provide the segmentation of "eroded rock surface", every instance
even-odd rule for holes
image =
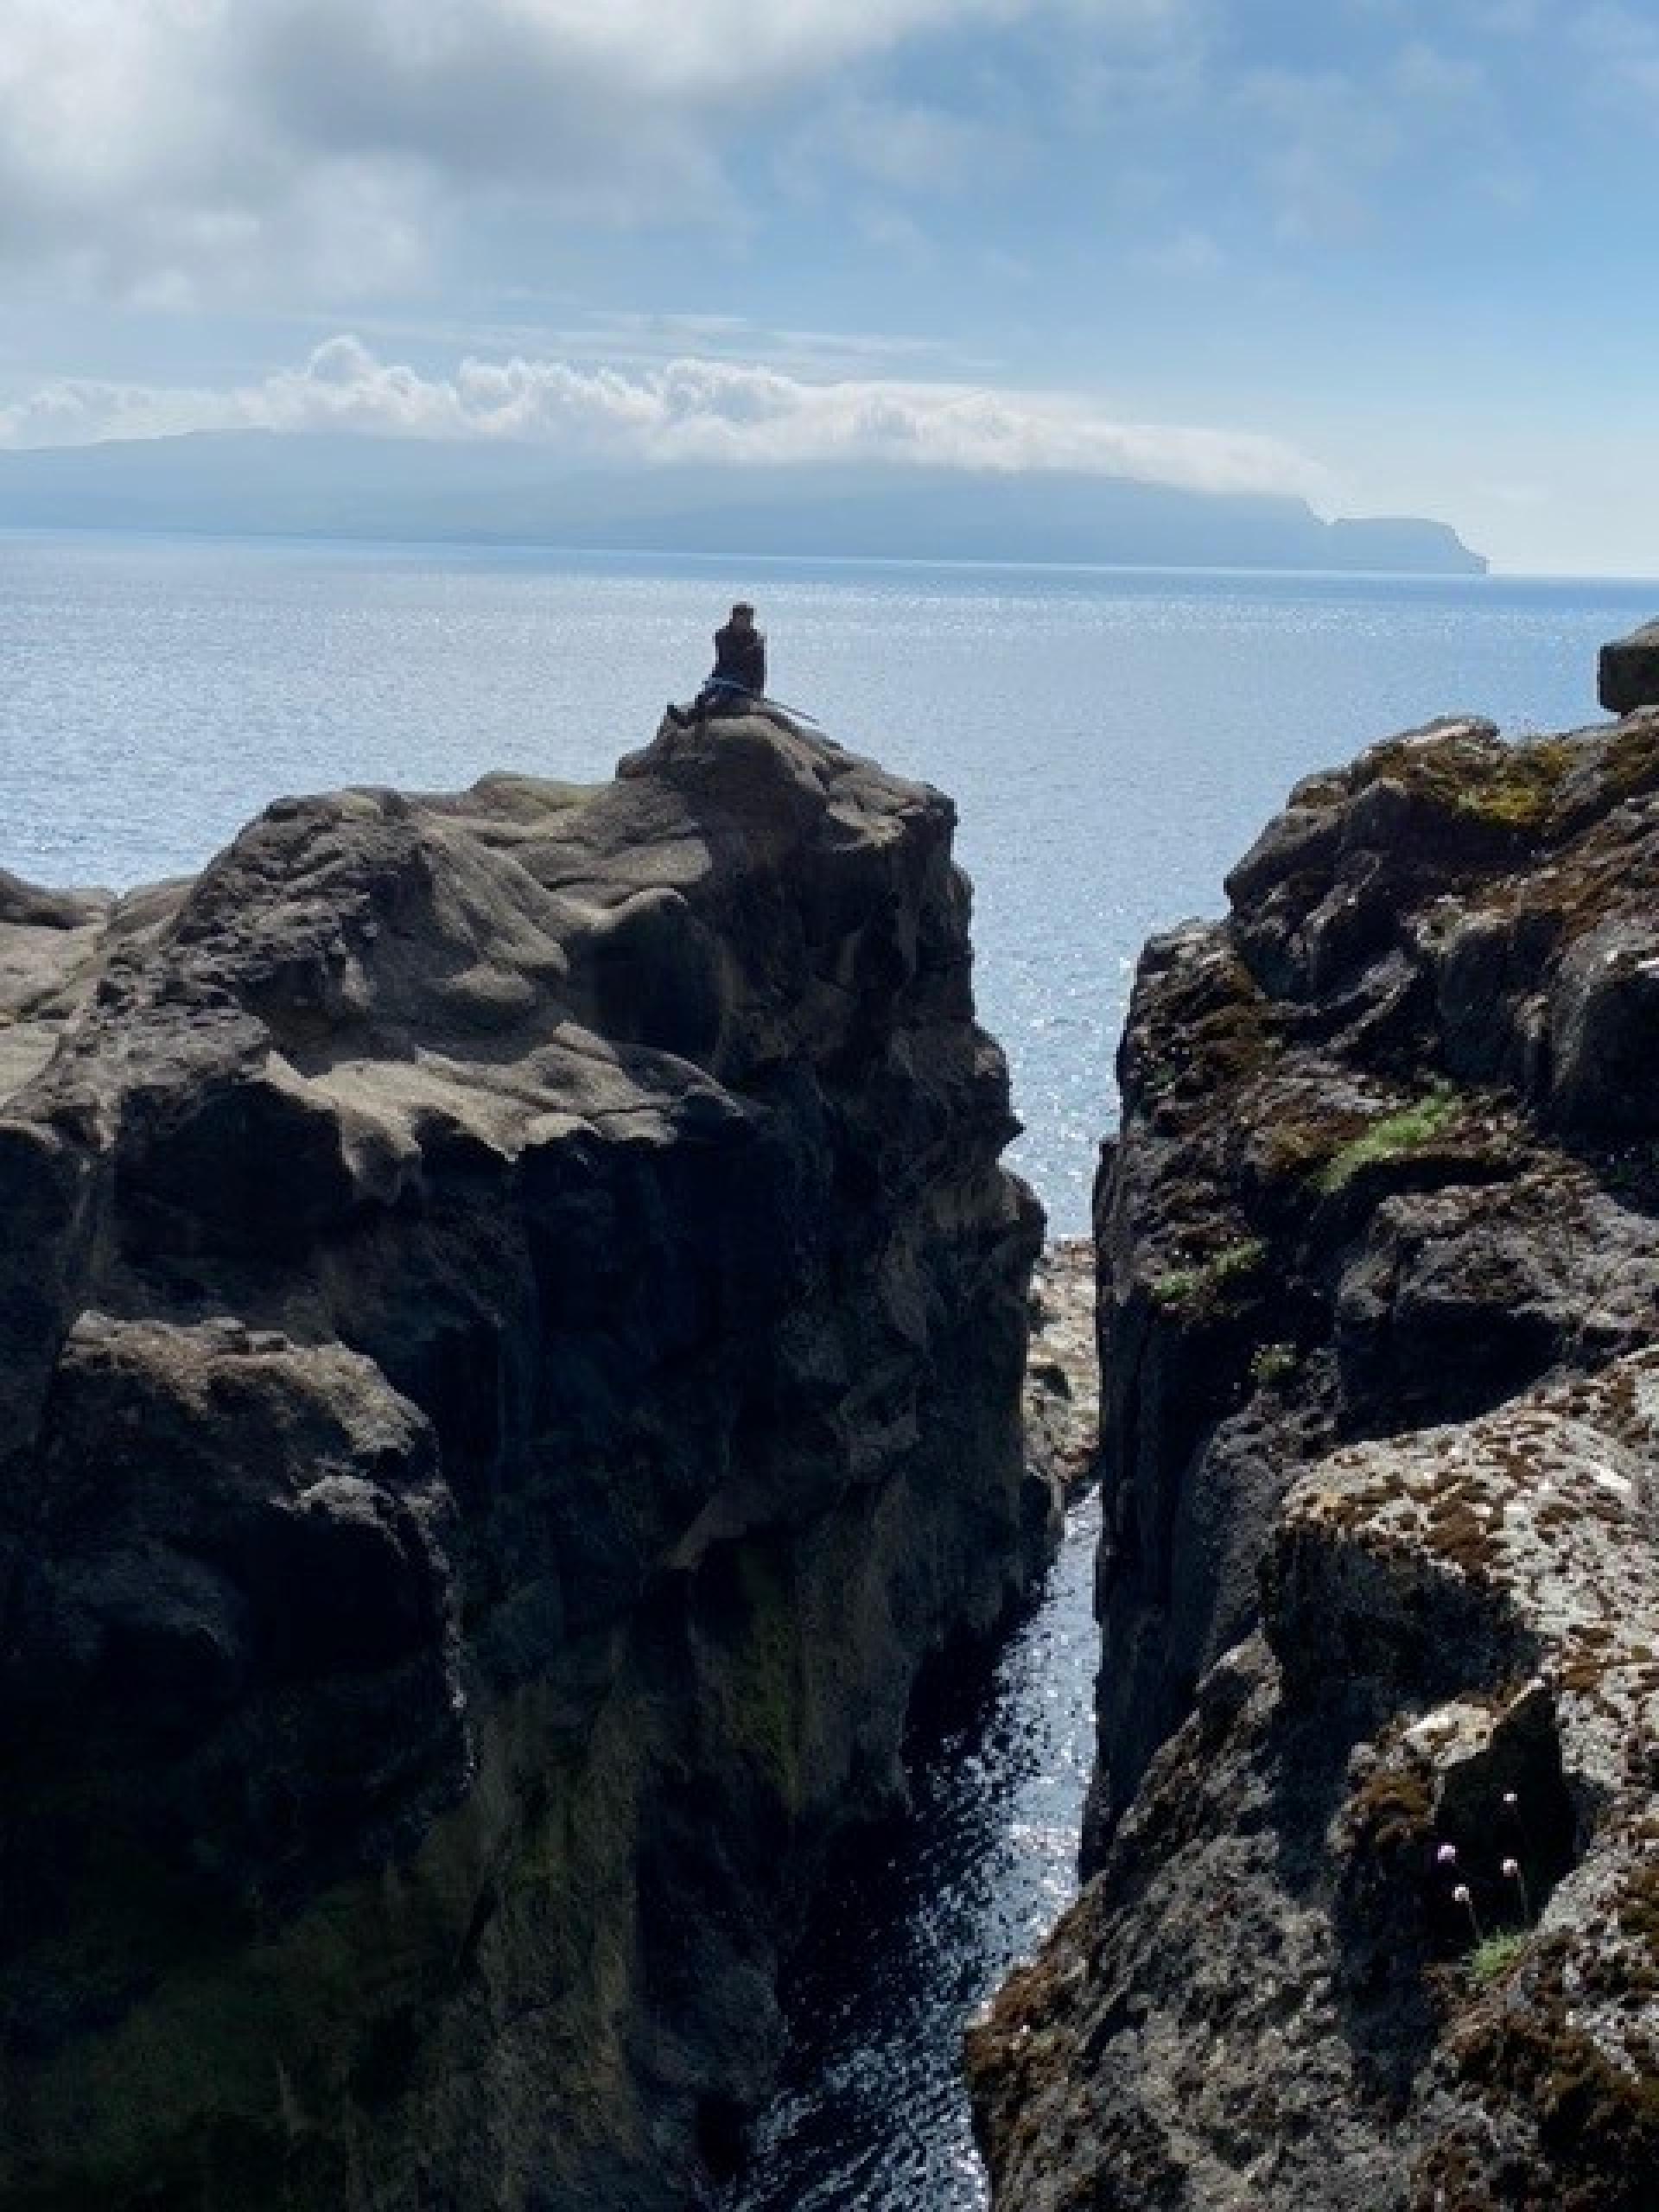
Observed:
[[[1066,1494],[1084,1491],[1099,1473],[1100,1390],[1096,1351],[1095,1255],[1092,1242],[1081,1238],[1058,1239],[1043,1249],[1033,1274],[1025,1400],[1027,1448],[1038,1470]]]
[[[1659,714],[1511,748],[1475,721],[1434,725],[1304,784],[1230,880],[1230,917],[1156,940],[1143,959],[1121,1061],[1125,1118],[1097,1192],[1106,1478],[1099,1762],[1080,1904],[970,2039],[975,2102],[1001,2205],[1021,2212],[1159,2207],[1216,2212],[1637,2212],[1659,2202]]]
[[[998,1622],[1044,1550],[1052,1499],[1023,1464],[1019,1399],[1038,1211],[996,1160],[1011,1128],[1002,1058],[972,1020],[966,885],[951,865],[950,803],[829,746],[739,721],[661,736],[592,791],[495,777],[452,799],[359,791],[275,804],[196,880],[116,901],[0,892],[0,2199],[17,2212],[162,2204],[178,2212],[686,2206],[724,2162],[776,2056],[775,1955],[828,1836],[892,1800],[906,1704],[928,1656]]]

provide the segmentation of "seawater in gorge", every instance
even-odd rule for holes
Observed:
[[[195,868],[275,793],[358,782],[454,788],[496,766],[583,781],[601,777],[702,673],[711,624],[740,588],[761,604],[779,690],[811,706],[845,741],[951,791],[962,811],[960,851],[976,881],[976,988],[982,1017],[1007,1048],[1027,1133],[1014,1152],[1062,1232],[1083,1229],[1096,1141],[1113,1120],[1110,1055],[1136,952],[1149,930],[1219,903],[1221,878],[1296,778],[1382,734],[1451,709],[1485,710],[1512,729],[1591,719],[1594,645],[1654,610],[1643,587],[1478,580],[1205,576],[757,563],[572,561],[551,553],[0,537],[1,865],[48,881],[130,884]],[[760,2126],[756,2165],[728,2212],[956,2212],[985,2201],[957,2068],[962,2024],[1014,1958],[1031,1949],[1068,1899],[1090,1745],[1095,1642],[1090,1602],[1096,1507],[1080,1503],[1040,1599],[1014,1632],[976,1701],[916,1748],[912,1814],[849,1864],[822,1900],[790,1986],[795,2037],[779,2096]]]
[[[1093,1555],[1099,1529],[1099,1497],[1091,1493],[1070,1509],[1064,1542],[1037,1601],[1008,1638],[990,1675],[957,1714],[918,1745],[912,1769],[912,1806],[907,1819],[849,1853],[819,1900],[786,1991],[793,2039],[779,2095],[758,2131],[753,2171],[725,2201],[725,2212],[960,2212],[987,2202],[986,2182],[972,2142],[958,2060],[962,2025],[1014,1962],[1032,1951],[1073,1894],[1079,1821],[1092,1751]]]

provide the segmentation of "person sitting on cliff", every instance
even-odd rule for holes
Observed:
[[[753,606],[741,601],[734,604],[728,621],[715,632],[715,661],[714,669],[689,709],[670,703],[668,716],[677,727],[687,727],[710,715],[741,714],[764,696],[766,679],[766,639],[755,624]]]

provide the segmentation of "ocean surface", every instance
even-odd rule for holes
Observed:
[[[1381,736],[1448,712],[1480,711],[1512,733],[1593,721],[1596,647],[1659,611],[1659,586],[1491,579],[1394,579],[567,556],[546,552],[0,535],[0,865],[41,880],[125,886],[196,868],[270,797],[357,782],[454,789],[496,767],[589,781],[652,734],[665,699],[689,696],[708,667],[709,634],[734,596],[753,598],[771,639],[773,694],[812,713],[842,742],[952,792],[961,810],[960,852],[974,881],[981,1015],[1007,1048],[1025,1134],[1014,1154],[1064,1233],[1084,1230],[1097,1143],[1115,1118],[1111,1058],[1139,947],[1150,931],[1222,906],[1221,879],[1298,778]],[[956,2068],[963,2021],[1067,1903],[1090,1752],[1095,1639],[1089,1608],[1096,1509],[1084,1503],[1039,1605],[975,1702],[915,1753],[913,1816],[849,1866],[824,1898],[790,1992],[796,2043],[755,2171],[728,2212],[969,2212],[985,2203]]]
[[[1448,711],[1481,710],[1512,730],[1592,720],[1597,645],[1658,609],[1659,589],[1634,585],[834,564],[664,561],[513,551],[0,534],[0,865],[48,881],[130,884],[196,868],[271,796],[360,782],[454,789],[498,766],[587,781],[652,735],[666,699],[689,696],[708,667],[710,632],[736,594],[753,598],[770,636],[774,695],[810,710],[841,741],[950,791],[961,810],[960,853],[976,881],[980,1008],[1008,1051],[1027,1135],[1016,1155],[1064,1230],[1084,1229],[1096,1143],[1112,1117],[1111,1056],[1136,952],[1151,929],[1219,906],[1221,878],[1298,777],[1378,736]]]

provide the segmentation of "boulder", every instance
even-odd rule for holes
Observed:
[[[1623,716],[1640,708],[1659,705],[1659,621],[1643,626],[1623,639],[1604,645],[1599,657],[1598,694],[1601,704],[1610,712]]]

